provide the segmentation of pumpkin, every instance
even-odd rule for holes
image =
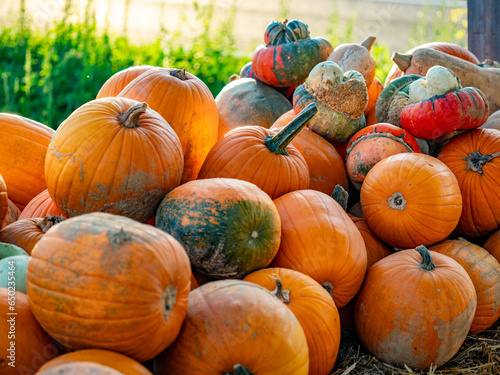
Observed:
[[[352,136],[347,145],[346,154],[346,168],[347,174],[353,185],[359,190],[369,170],[379,161],[389,156],[400,153],[409,152],[421,152],[419,145],[413,136],[407,131],[388,123],[379,123],[374,125],[368,126],[362,129]]]
[[[221,280],[208,283],[192,291],[189,296],[188,313],[177,340],[154,360],[154,373],[159,375],[196,374],[212,375],[229,374],[274,374],[307,375],[309,367],[309,356],[306,338],[303,329],[290,309],[263,287],[249,282],[237,280]]]
[[[45,159],[48,145],[55,132],[54,130],[40,123],[20,116],[2,113],[0,113],[0,147],[0,154],[2,157],[0,160],[0,172],[7,187],[9,198],[22,210],[30,200],[46,188],[44,171]]]
[[[69,217],[97,211],[127,216],[141,222],[146,222],[153,216],[159,203],[165,194],[180,184],[183,168],[182,148],[178,137],[166,121],[145,103],[139,103],[131,99],[108,97],[94,100],[85,104],[76,110],[61,124],[48,149],[45,170],[48,190],[55,205]]]
[[[406,249],[421,245],[430,245],[445,239],[455,228],[459,222],[462,211],[462,195],[460,191],[459,184],[452,171],[442,162],[436,158],[428,155],[416,153],[400,153],[386,158],[380,161],[368,172],[361,188],[360,199],[363,214],[369,226],[377,236],[390,245],[399,248]]]
[[[104,213],[91,213],[68,219],[50,229],[39,242],[28,265],[27,277],[29,302],[33,313],[44,329],[53,337],[68,348],[77,349],[95,348],[112,350],[129,356],[141,362],[151,359],[171,344],[176,337],[187,311],[187,300],[190,288],[191,271],[188,256],[178,241],[166,233],[149,225],[139,223],[126,217]]]
[[[348,71],[344,73],[338,65],[331,61],[325,61],[317,65],[310,71],[307,82],[297,87],[294,92],[293,103],[295,113],[298,113],[311,103],[316,103],[318,107],[318,114],[309,121],[308,127],[330,141],[346,143],[354,133],[366,126],[366,121],[364,114],[368,101],[368,93],[364,78],[358,71]]]
[[[95,99],[106,97],[112,97],[116,96],[132,81],[143,73],[155,67],[147,65],[142,65],[140,66],[133,66],[120,71],[111,76],[103,85],[100,89]]]
[[[446,240],[429,248],[429,250],[437,252],[448,256],[454,259],[466,270],[474,285],[477,296],[477,305],[471,327],[469,332],[480,332],[489,328],[497,321],[500,316],[500,304],[497,303],[500,298],[500,263],[483,248],[468,241],[462,238],[454,240]]]
[[[383,91],[384,87],[380,80],[379,80],[376,76],[370,86],[367,86],[368,92],[368,102],[364,112],[365,116],[368,117],[373,111],[375,114],[375,111],[377,100],[381,92]]]
[[[216,104],[212,94],[204,82],[194,75],[182,69],[162,68],[155,68],[147,71],[132,81],[122,90],[118,96],[133,99],[140,102],[147,102],[150,107],[161,115],[170,125],[179,137],[182,147],[184,158],[184,170],[182,176],[181,183],[196,179],[200,168],[205,158],[218,139],[218,130],[219,122]]]
[[[405,74],[418,74],[423,76],[432,66],[439,65],[447,68],[453,71],[459,78],[463,87],[474,87],[480,90],[485,96],[489,104],[490,111],[493,112],[500,109],[500,94],[497,88],[500,83],[500,68],[489,68],[481,67],[458,57],[452,56],[439,51],[427,48],[418,48],[410,54],[404,54],[394,53],[392,59]]]
[[[0,288],[5,288],[12,287],[15,283],[15,290],[25,293],[27,292],[26,272],[30,257],[25,255],[14,255],[12,256],[6,257],[0,260]]]
[[[3,221],[4,226],[11,224],[19,219],[20,213],[21,215],[21,211],[9,198],[8,201],[8,207],[7,214]],[[1,228],[1,223],[0,226]]]
[[[326,60],[333,50],[332,45],[325,39],[320,37],[310,38],[308,27],[303,21],[293,19],[281,22],[273,21],[266,27],[264,39],[266,45],[258,47],[254,52],[252,58],[252,69],[257,79],[258,79],[269,85],[278,87],[297,86],[306,80],[310,71],[319,63]]]
[[[35,318],[30,309],[27,295],[19,291],[13,291],[12,289],[0,288],[0,315],[2,318],[0,321],[0,346],[2,349],[0,352],[0,370],[2,374],[9,375],[14,375],[25,374],[30,375],[35,374],[41,365],[60,354],[58,347],[52,342],[49,336],[42,328]],[[8,315],[13,312],[17,315]],[[10,308],[14,306],[14,311]]]
[[[280,224],[279,215],[270,197],[255,185],[242,180],[221,178],[211,178],[211,179],[197,180],[183,184],[165,196],[157,210],[155,226],[170,234],[182,244],[189,255],[193,269],[198,272],[213,278],[241,278],[253,271],[268,266],[278,250],[280,239]]]
[[[343,306],[352,299],[359,289],[366,271],[367,257],[364,241],[359,231],[340,205],[332,198],[324,193],[313,190],[299,190],[284,195],[274,201],[281,220],[281,241],[279,250],[272,263],[273,266],[292,269],[306,274],[322,285],[331,295],[338,309]]]
[[[427,370],[432,366],[440,367],[455,355],[464,341],[471,325],[476,307],[476,293],[471,279],[463,267],[450,257],[428,250],[423,246],[419,246],[415,249],[404,250],[390,255],[377,262],[368,270],[365,281],[358,296],[355,308],[355,324],[358,335],[365,348],[380,360],[401,366],[406,365],[415,370]]]
[[[290,143],[316,112],[316,107],[314,102],[295,117],[279,133],[259,126],[248,126],[235,129],[228,133],[221,139],[217,143],[208,154],[198,176],[199,179],[216,178],[233,178],[247,181],[256,185],[274,199],[290,191],[309,188],[309,172],[306,161],[299,151]]]
[[[80,362],[70,363],[52,367],[38,373],[38,375],[86,375],[90,374],[95,375],[123,375],[123,373],[116,370],[110,367],[87,361],[82,361]]]
[[[16,255],[29,255],[26,251],[19,247],[15,245],[7,243],[4,243],[0,242],[0,259],[4,259],[4,258]]]
[[[334,366],[339,349],[340,341],[340,322],[337,309],[328,292],[320,285],[310,277],[299,272],[283,268],[269,268],[256,271],[246,276],[243,280],[257,284],[269,290],[291,310],[303,328],[307,340],[309,351],[309,375],[328,375]]]
[[[471,237],[477,237],[486,234],[500,226],[500,194],[499,183],[500,175],[499,171],[500,163],[500,132],[492,129],[478,129],[458,136],[445,145],[438,156],[439,160],[448,166],[456,177],[463,197],[463,209],[459,224],[459,233]]]
[[[428,70],[425,78],[421,78],[413,82],[409,87],[410,104],[403,108],[400,114],[401,127],[407,130],[417,138],[426,139],[435,139],[454,132],[474,129],[485,123],[488,117],[488,103],[483,93],[474,87],[463,88],[457,76],[449,69],[439,66],[433,66]]]
[[[94,363],[109,367],[125,375],[152,375],[152,373],[140,363],[124,355],[112,351],[97,349],[87,349],[74,352],[66,353],[45,363],[39,370],[41,372],[63,365],[72,364],[76,364],[82,362],[87,362]]]
[[[305,126],[293,139],[290,144],[297,148],[304,158],[307,164],[309,171],[309,188],[323,192],[326,194],[332,194],[334,188],[337,184],[346,189],[348,188],[348,180],[343,160],[333,145],[332,145],[318,134],[310,130]],[[271,128],[278,132],[291,121],[295,115],[293,110],[290,110],[277,119]]]
[[[48,230],[53,226],[61,222],[64,218],[57,216],[53,216],[48,215],[43,218],[31,218],[19,220],[3,228],[0,232],[0,242],[9,243],[17,246],[25,250],[30,254],[35,246]]]
[[[5,224],[4,221],[8,214],[9,208],[9,201],[7,191],[7,187],[1,175],[0,176],[0,229],[2,229]]]
[[[484,243],[482,247],[488,251],[491,255],[495,257],[500,264],[500,229],[495,231],[487,238],[487,239],[485,243]]]
[[[268,128],[284,113],[292,109],[290,102],[281,94],[272,88],[263,83],[251,78],[240,78],[234,80],[225,86],[215,98],[219,119],[219,126],[218,137],[221,138],[229,131],[237,127],[248,125],[259,125]]]
[[[370,55],[370,51],[375,42],[376,37],[370,36],[360,43],[347,43],[338,45],[328,57],[326,61],[331,61],[337,63],[344,72],[350,71],[352,70],[357,71],[363,75],[367,87],[370,87],[374,81],[376,64],[374,58]]]
[[[59,210],[52,200],[49,193],[47,189],[43,191],[31,200],[22,211],[19,216],[18,220],[30,218],[42,218],[48,215],[53,216],[68,217],[63,212]]]

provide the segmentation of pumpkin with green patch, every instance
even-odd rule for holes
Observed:
[[[156,226],[175,237],[185,248],[190,258],[193,269],[198,272],[214,278],[241,278],[251,272],[265,267],[270,264],[279,248],[281,232],[279,215],[271,198],[254,184],[242,180],[222,178],[211,178],[192,181],[181,185],[165,196],[158,209],[156,216]]]

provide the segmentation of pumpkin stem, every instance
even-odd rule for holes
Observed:
[[[170,70],[170,75],[184,81],[185,80],[187,79],[186,75],[186,71],[184,67],[183,69],[175,69],[171,71]]]
[[[332,292],[334,288],[332,283],[328,281],[325,282],[321,284],[324,289],[331,295]]]
[[[46,233],[51,227],[60,222],[66,219],[60,216],[56,216],[46,215],[43,219],[39,221],[36,225],[43,233]]]
[[[375,42],[376,38],[377,37],[372,36],[368,36],[363,42],[359,43],[370,51]]]
[[[168,285],[163,294],[164,317],[165,322],[169,321],[168,320],[168,316],[173,309],[175,305],[177,298],[177,287],[173,285]]]
[[[391,58],[393,62],[397,65],[400,70],[404,72],[410,67],[412,55],[400,54],[402,53],[395,52],[392,56]]]
[[[405,209],[407,201],[405,199],[402,193],[400,192],[394,192],[388,199],[388,204],[391,209],[395,209],[401,211]]]
[[[228,373],[223,374],[225,375],[253,375],[253,372],[249,371],[248,368],[245,367],[239,364],[237,364],[233,366],[234,372]]]
[[[288,155],[286,148],[293,139],[302,129],[306,124],[317,112],[317,108],[315,103],[311,103],[298,114],[280,131],[276,135],[267,137],[264,141],[269,150],[277,154]]]
[[[121,125],[127,128],[132,129],[140,126],[139,118],[142,113],[146,112],[147,108],[148,108],[148,104],[144,102],[145,103],[138,103],[129,108],[127,111],[120,113],[119,117],[119,121]]]
[[[335,187],[331,196],[342,208],[345,212],[347,209],[347,207],[349,195],[347,191],[341,186],[337,184]]]
[[[420,264],[422,269],[429,271],[433,270],[435,268],[435,264],[432,261],[432,257],[429,251],[425,246],[421,245],[420,245],[416,247],[417,252],[418,251],[422,258],[422,260]]]
[[[228,81],[229,79],[229,82],[232,82],[236,80],[241,78],[241,76],[237,74],[233,74],[229,77]]]
[[[500,156],[500,153],[496,153],[483,155],[478,150],[470,153],[468,157],[464,157],[464,160],[466,160],[467,164],[466,170],[471,170],[480,174],[481,176],[483,173],[483,169],[484,165],[491,161],[493,159]]]
[[[276,289],[274,289],[271,293],[277,298],[283,302],[283,303],[288,304],[290,303],[290,295],[291,291],[283,289],[282,281],[278,278],[275,279],[276,285]]]

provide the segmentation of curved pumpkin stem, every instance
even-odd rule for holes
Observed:
[[[376,40],[376,37],[372,36],[368,36],[363,42],[359,43],[370,51],[374,44]]]
[[[148,108],[148,104],[144,102],[145,103],[139,103],[134,105],[124,112],[120,113],[119,117],[119,121],[121,125],[125,126],[127,128],[132,129],[140,126],[139,118],[142,113],[146,112],[147,108]]]
[[[286,148],[297,134],[298,134],[310,119],[315,115],[317,111],[317,107],[315,103],[311,103],[298,114],[279,132],[275,136],[270,136],[264,141],[269,150],[277,154],[288,155]]]
[[[226,373],[223,375],[253,375],[253,372],[250,371],[245,367],[239,364],[237,364],[233,366],[234,372],[230,373]]]
[[[402,53],[395,52],[391,58],[393,62],[397,65],[400,70],[404,72],[410,67],[412,55],[400,54]]]
[[[35,225],[44,233],[46,233],[51,227],[60,222],[66,219],[60,216],[55,216],[47,215]]]
[[[422,269],[429,271],[433,270],[435,268],[435,264],[432,261],[432,257],[429,251],[425,246],[421,245],[420,245],[416,247],[417,252],[418,251],[422,258],[422,260],[420,264]]]
[[[347,191],[341,186],[337,184],[334,189],[332,195],[332,197],[343,209],[345,212],[347,209],[347,207],[349,195]]]
[[[500,153],[496,153],[483,155],[477,149],[477,151],[469,153],[469,156],[464,158],[466,160],[467,164],[466,170],[471,170],[480,174],[481,176],[483,173],[483,167],[489,162],[495,158],[500,156]]]
[[[282,281],[278,278],[275,279],[276,285],[276,289],[271,292],[274,296],[283,302],[283,303],[288,304],[290,303],[290,295],[291,291],[283,289]]]

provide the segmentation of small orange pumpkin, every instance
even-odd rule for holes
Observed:
[[[52,200],[49,193],[47,189],[46,189],[32,199],[21,212],[18,219],[37,218],[42,218],[48,215],[55,216],[68,217],[60,210],[59,210]]]
[[[138,77],[143,73],[151,69],[155,68],[154,66],[144,65],[139,66],[133,66],[126,69],[120,71],[111,76],[103,85],[97,94],[96,99],[107,97],[112,97],[116,96],[131,82]]]

